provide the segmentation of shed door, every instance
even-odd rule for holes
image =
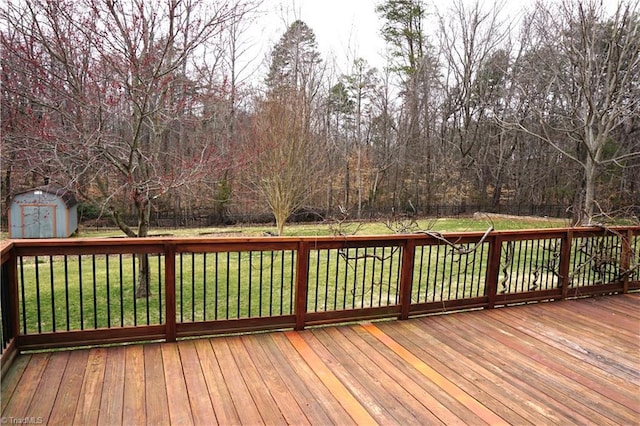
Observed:
[[[54,238],[55,206],[39,205],[32,205],[30,206],[22,206],[23,211],[22,220],[23,238]]]

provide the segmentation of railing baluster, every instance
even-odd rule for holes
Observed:
[[[84,306],[83,287],[83,283],[82,260],[82,256],[78,254],[78,280],[79,302],[80,324],[80,329],[84,331]]]
[[[158,253],[158,268],[157,272],[158,280],[158,324],[163,324],[163,318],[162,301],[163,301],[162,284],[163,280],[162,279],[163,275],[162,262],[161,263],[162,255]]]
[[[107,328],[111,328],[111,307],[110,272],[109,256],[107,253],[105,256],[105,273],[106,295],[106,300],[107,304],[106,308],[107,318]]]
[[[137,326],[137,284],[138,280],[137,274],[138,270],[136,266],[136,262],[137,256],[136,254],[132,254],[132,273],[133,277],[132,284],[133,292],[132,290],[133,310],[133,320],[134,326]]]
[[[216,252],[214,258],[214,265],[215,269],[214,280],[215,287],[214,298],[214,304],[215,310],[214,315],[214,319],[217,320],[219,316],[218,309],[219,311],[219,281],[220,283],[219,276],[219,254],[220,253]]]
[[[41,324],[41,315],[42,309],[41,310],[40,288],[40,283],[39,264],[39,260],[38,256],[35,256],[35,284],[36,288],[37,316],[37,325],[38,333],[42,333]]]
[[[119,262],[119,284],[120,318],[120,326],[123,327],[124,325],[124,292],[123,269],[123,255],[119,254],[118,258]]]
[[[226,296],[225,301],[226,305],[225,310],[225,319],[229,319],[229,311],[230,293],[229,295],[230,287],[230,253],[225,253],[226,257]]]
[[[316,253],[316,266],[315,275],[314,292],[314,296],[313,311],[316,312],[318,311],[318,301],[320,282],[320,252],[316,250],[317,251],[313,251]]]
[[[270,255],[270,262],[269,271],[271,285],[269,289],[269,316],[273,316],[273,296],[274,284],[273,286],[274,278],[274,262],[275,252],[271,250]],[[284,287],[283,286],[283,280],[281,277],[280,284],[280,288]]]
[[[297,253],[290,251],[290,255],[291,259],[290,264],[290,277],[292,277],[296,277],[295,272],[297,263],[295,260],[297,257]],[[295,288],[290,288],[289,293],[289,313],[294,313],[294,298]],[[305,276],[307,276],[307,272],[305,269]],[[305,311],[306,309],[306,299],[305,301]],[[308,258],[306,262],[308,267]],[[293,282],[295,286],[295,278]],[[305,280],[306,282],[306,277]]]
[[[241,302],[242,288],[241,284],[242,270],[242,264],[241,262],[242,252],[238,251],[237,254],[237,290],[236,295],[237,303],[236,318],[240,318],[241,306]]]
[[[150,325],[150,308],[151,286],[151,266],[149,256],[146,252],[143,256],[143,260],[146,266],[147,274],[147,281],[145,284],[147,292],[147,296],[145,297],[146,319],[146,325]]]
[[[54,273],[54,269],[53,256],[49,255],[49,276],[50,280],[51,300],[51,311],[52,315],[51,318],[51,322],[52,332],[56,332],[56,319],[55,300],[55,296]]]
[[[263,308],[263,280],[264,252],[260,250],[259,255],[260,255],[259,270],[259,299],[258,303],[259,309],[258,315],[262,318]],[[272,279],[269,284],[270,288],[274,285]]]
[[[66,330],[69,331],[71,327],[70,320],[70,313],[69,284],[68,261],[68,256],[64,254],[63,259],[64,278],[65,298],[65,308]]]
[[[207,253],[202,253],[203,263],[203,300],[202,304],[203,314],[203,320],[206,321],[207,319]]]
[[[96,259],[95,255],[92,255],[92,278],[93,300],[94,322],[94,329],[97,329],[98,327],[97,294],[96,273]]]
[[[195,272],[195,253],[191,253],[191,321],[196,321],[195,314],[195,306],[196,302],[195,291],[196,283]]]
[[[179,273],[180,277],[179,282],[179,294],[180,296],[179,301],[180,309],[179,307],[180,313],[180,323],[182,323],[184,319],[183,315],[184,315],[184,282],[183,259],[183,253],[181,252],[178,257],[179,257]]]
[[[253,275],[253,250],[248,252],[249,257],[248,264],[248,289],[247,294],[248,298],[247,303],[247,316],[251,318],[251,307],[253,287],[252,285]]]
[[[339,255],[338,251],[334,250],[329,251],[327,248],[328,254],[329,257],[331,255],[328,253],[335,253],[335,260],[336,260],[334,284],[333,310],[337,310],[338,306],[339,281]]]

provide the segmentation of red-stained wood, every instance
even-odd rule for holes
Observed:
[[[315,328],[300,332],[279,332],[164,343],[20,355],[2,378],[2,416],[6,419],[32,419],[50,424],[341,424],[367,423],[404,424],[598,424],[636,424],[640,418],[640,400],[637,396],[640,374],[636,355],[640,350],[640,329],[633,327],[640,311],[640,295],[632,294],[510,307],[363,325]]]
[[[74,422],[78,424],[97,424],[100,410],[100,406],[106,363],[107,350],[104,348],[95,348],[90,350],[87,361],[82,384],[80,391],[80,396],[74,418]]]
[[[51,412],[53,408],[62,379],[69,357],[69,352],[63,352],[61,353],[53,353],[50,357],[34,395],[30,405],[26,412],[29,417],[34,417],[37,419],[41,419],[44,424],[48,423]]]
[[[399,287],[399,292],[401,311],[398,319],[406,320],[409,316],[411,301],[411,296],[413,281],[413,276],[415,257],[415,241],[409,239],[402,249],[402,256]]]
[[[264,351],[265,355],[270,363],[273,367],[273,372],[277,373],[275,380],[279,377],[297,404],[304,412],[309,421],[313,424],[328,424],[332,423],[331,417],[328,413],[332,413],[331,408],[324,398],[319,398],[314,391],[321,392],[322,386],[312,386],[306,381],[303,369],[297,370],[295,365],[279,347],[272,337],[275,335],[264,335],[259,342],[260,349]],[[292,404],[289,400],[288,395],[283,398],[278,398],[278,403],[281,407],[283,403]],[[299,360],[301,365],[307,366],[300,358],[292,358]]]
[[[300,330],[304,329],[305,325],[307,310],[308,271],[309,259],[309,246],[301,242],[297,250],[296,265],[295,296],[295,308],[296,322],[295,329]]]
[[[578,372],[573,369],[574,363],[572,359],[562,352],[546,346],[538,340],[531,337],[518,334],[518,339],[514,339],[504,332],[509,329],[511,322],[507,323],[491,315],[483,323],[481,329],[483,333],[506,347],[516,351],[558,375],[558,377],[565,377],[576,384],[576,392],[581,392],[585,387],[596,394],[600,394],[606,398],[599,398],[594,402],[607,410],[607,416],[623,424],[632,423],[640,414],[640,401],[634,391],[620,381],[616,381],[616,386],[612,386],[612,380],[603,376],[594,368],[583,368]]]
[[[270,394],[287,424],[293,424],[297,425],[310,424],[310,420],[301,406],[297,402],[292,390],[291,376],[280,373],[280,364],[272,362],[266,352],[264,347],[271,344],[271,339],[265,335],[255,338],[259,336],[242,336],[241,341],[257,372],[261,376],[261,381]],[[312,423],[316,423],[320,420],[312,418]]]
[[[430,384],[417,371],[407,368],[404,362],[390,349],[372,335],[360,327],[346,327],[337,329],[344,337],[335,336],[335,332],[331,330],[326,331],[338,342],[342,341],[345,348],[353,345],[367,355],[373,365],[381,371],[374,377],[386,386],[387,380],[382,380],[387,376],[390,383],[401,388],[393,392],[398,398],[404,391],[416,400],[414,401],[409,400],[404,402],[408,407],[413,407],[412,411],[427,424],[464,424],[464,421],[453,411],[459,411],[457,406],[447,406],[432,395],[429,391]],[[413,323],[408,321],[404,324]]]
[[[216,418],[214,410],[202,369],[195,345],[192,341],[182,341],[177,344],[179,351],[179,355],[182,362],[183,372],[193,420],[195,424],[204,424],[211,425],[216,424]]]
[[[466,341],[465,336],[461,336],[454,332],[457,328],[452,330],[439,321],[430,321],[424,320],[425,324],[419,327],[429,327],[431,334],[436,336],[440,344],[448,346],[454,351],[462,356],[460,360],[464,368],[473,368],[475,362],[489,373],[483,373],[491,382],[492,386],[508,389],[511,394],[505,403],[512,404],[517,404],[547,417],[549,423],[563,424],[588,423],[588,419],[582,415],[580,411],[575,412],[565,406],[564,402],[548,397],[535,383],[522,376],[522,372],[516,362],[509,357],[510,353],[503,353],[497,357],[483,345],[478,345]],[[465,356],[471,362],[466,362]],[[544,380],[544,375],[539,379]]]
[[[233,404],[242,424],[259,424],[263,423],[259,408],[255,405],[248,387],[240,371],[240,367],[237,365],[226,338],[221,338],[212,340],[211,345],[216,358],[218,361],[223,378],[226,383]]]
[[[479,360],[457,351],[446,344],[448,340],[445,335],[442,342],[437,339],[441,335],[430,330],[426,330],[415,322],[402,323],[397,329],[385,326],[380,328],[405,345],[448,378],[451,378],[466,392],[504,419],[513,424],[544,424],[550,421],[555,421],[553,410],[546,410],[542,405],[528,404],[511,404],[512,400],[524,401],[526,396],[510,383],[485,368]]]
[[[341,381],[345,383],[361,404],[365,406],[378,423],[418,424],[424,417],[426,409],[418,403],[414,403],[414,398],[404,392],[398,384],[391,380],[385,380],[385,372],[373,365],[367,356],[350,342],[346,342],[338,328],[314,330],[313,339],[308,339],[310,345],[323,361],[331,366],[334,373]],[[384,380],[390,384],[386,386],[379,386],[378,382]]]
[[[2,412],[4,412],[5,408],[10,400],[13,393],[18,386],[23,375],[30,361],[31,357],[30,355],[23,355],[18,357],[9,367],[6,372],[3,371],[0,381],[2,398],[0,398]]]
[[[310,394],[311,394],[312,400],[317,402],[322,407],[329,418],[331,424],[340,424],[349,425],[356,424],[339,400],[339,396],[334,394],[319,378],[315,370],[295,348],[288,338],[281,333],[271,335],[271,337],[278,351],[284,356],[283,360],[290,365],[292,370],[296,376],[301,378]]]
[[[235,424],[239,424],[240,420],[234,404],[221,371],[215,354],[211,346],[215,339],[209,339],[205,340],[195,340],[194,344],[200,361],[203,377],[206,383],[217,422],[222,425]]]
[[[176,340],[176,299],[175,276],[175,252],[175,246],[167,244],[165,247],[165,277],[164,275],[165,287],[165,337],[167,341],[172,342]]]
[[[448,378],[459,387],[461,391],[487,408],[510,424],[537,424],[545,418],[541,417],[537,418],[530,414],[528,410],[515,410],[506,403],[511,395],[500,387],[492,388],[490,393],[486,392],[481,385],[486,382],[475,376],[475,380],[468,380],[467,377],[472,376],[476,373],[474,370],[465,368],[460,372],[454,369],[454,365],[461,361],[458,354],[452,358],[446,358],[446,354],[441,353],[441,345],[434,345],[428,339],[424,339],[426,333],[409,323],[404,323],[396,327],[379,327],[390,337],[409,350],[441,375]]]
[[[373,324],[367,324],[362,326],[377,338],[399,356],[412,367],[417,370],[435,384],[446,393],[475,415],[478,418],[471,421],[475,423],[481,420],[489,424],[507,424],[504,420],[487,408],[461,389],[458,385],[427,364],[409,350],[401,345],[396,341]]]
[[[72,424],[75,420],[75,415],[81,395],[81,390],[87,365],[87,361],[89,356],[89,350],[84,349],[80,350],[72,351],[67,362],[65,370],[49,420],[49,424]]]
[[[374,419],[364,406],[355,398],[353,394],[334,374],[330,367],[324,363],[317,353],[313,351],[304,337],[304,333],[285,332],[285,335],[298,353],[311,368],[320,380],[338,400],[342,406],[353,420],[356,424],[371,424],[376,423]]]
[[[169,406],[170,423],[177,424],[194,424],[194,420],[191,413],[190,404],[184,373],[184,371],[177,344],[173,343],[161,344],[163,364],[166,386],[167,400],[170,401]]]
[[[238,336],[227,339],[230,351],[233,356],[238,367],[238,370],[244,379],[249,395],[256,406],[264,423],[269,424],[285,424],[285,419],[278,407],[278,406],[270,392],[270,388],[269,384],[264,382],[257,369],[247,352],[245,347],[240,338]]]
[[[566,412],[574,422],[583,423],[595,422],[597,424],[606,424],[610,423],[606,416],[599,412],[593,404],[585,404],[585,395],[586,389],[569,380],[561,380],[555,375],[551,380],[545,375],[540,375],[539,372],[547,370],[545,366],[516,351],[504,351],[500,345],[487,346],[485,342],[489,339],[477,333],[476,330],[464,328],[456,318],[443,318],[442,324],[452,332],[459,336],[464,341],[468,348],[477,351],[481,348],[490,360],[495,360],[503,369],[507,369],[511,374],[515,375],[525,382],[531,385],[547,399],[559,402],[562,407],[561,411]]]
[[[147,419],[144,362],[144,350],[143,346],[138,345],[136,346],[127,346],[125,349],[125,362],[124,369],[125,373],[123,414],[122,415],[123,423],[128,424],[145,424]]]
[[[161,345],[156,343],[144,345],[144,374],[145,396],[145,405],[147,416],[147,422],[150,424],[170,424],[169,405],[169,401],[167,395],[167,383],[165,380],[163,355]]]
[[[98,425],[102,425],[106,426],[110,425],[123,423],[124,398],[125,378],[125,347],[114,347],[108,349],[103,382]]]
[[[640,293],[630,293],[620,297],[604,297],[589,299],[587,306],[592,306],[598,309],[605,309],[613,314],[622,316],[635,322],[635,332],[640,332],[640,310],[633,309],[633,303],[640,304]]]
[[[632,346],[618,339],[607,339],[610,335],[605,332],[600,332],[598,328],[581,328],[580,323],[576,321],[575,324],[566,323],[560,318],[553,316],[550,311],[556,308],[551,304],[546,310],[540,311],[538,305],[530,306],[529,314],[521,309],[513,309],[510,313],[511,317],[518,318],[545,338],[545,342],[553,342],[566,347],[571,351],[584,353],[591,360],[595,363],[608,365],[612,370],[629,380],[637,382],[640,386],[640,373],[637,369],[638,356],[629,350]],[[574,335],[579,335],[583,337],[578,341],[567,337]]]

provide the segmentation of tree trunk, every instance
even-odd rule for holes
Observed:
[[[284,228],[288,214],[286,213],[278,212],[274,212],[275,216],[277,231],[278,236],[282,236],[284,231]]]
[[[581,208],[583,216],[582,219],[582,224],[591,226],[593,218],[595,205],[595,190],[597,170],[595,161],[588,155],[585,164],[584,194],[583,206],[582,204]]]
[[[150,288],[150,272],[148,254],[139,254],[138,257],[139,264],[138,265],[138,281],[136,289],[136,298],[143,298],[151,295]],[[149,202],[137,202],[136,206],[138,209],[138,237],[143,238],[148,236],[148,232],[150,215],[150,208],[151,206]]]
[[[136,289],[136,298],[143,298],[147,297],[151,295],[150,286],[150,270],[149,259],[148,254],[137,254],[138,264],[138,281]]]

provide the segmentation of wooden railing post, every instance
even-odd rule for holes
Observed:
[[[487,308],[493,309],[495,306],[497,295],[498,280],[500,268],[501,251],[503,239],[498,236],[488,238],[489,246],[488,261],[485,284],[485,289],[488,300]]]
[[[3,315],[3,328],[4,338],[14,339],[18,336],[20,327],[19,304],[17,274],[17,257],[13,248],[11,247],[5,258],[6,261],[2,263],[2,291],[1,291]]]
[[[633,236],[633,232],[629,229],[626,233],[621,233],[622,241],[622,246],[620,262],[620,273],[622,274],[623,282],[623,293],[628,293],[629,291],[630,273],[628,272],[631,267],[631,258],[632,254],[631,243]]]
[[[571,252],[573,237],[573,231],[568,230],[562,238],[560,256],[559,268],[558,273],[560,282],[559,282],[562,292],[562,299],[566,299],[568,295],[570,280],[570,264]]]
[[[298,245],[296,261],[295,302],[295,311],[296,321],[295,330],[300,330],[304,329],[306,319],[308,284],[309,246],[306,242],[300,242]]]
[[[403,320],[408,319],[410,310],[413,279],[415,256],[415,240],[410,239],[406,241],[402,248],[402,253],[399,288],[400,288],[400,299],[401,311],[399,319]]]
[[[164,269],[165,275],[165,322],[166,326],[165,337],[166,341],[171,342],[175,342],[177,338],[176,323],[176,301],[175,272],[175,264],[176,248],[174,243],[165,243],[164,247],[165,265]]]

